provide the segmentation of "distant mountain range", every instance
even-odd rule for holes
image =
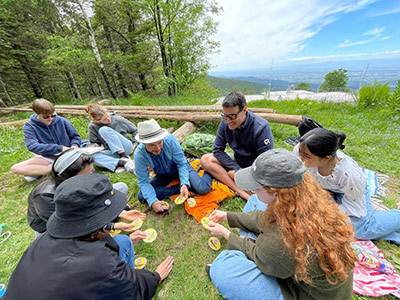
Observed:
[[[400,58],[394,58],[392,59],[358,60],[348,61],[333,61],[318,63],[293,63],[289,65],[273,66],[269,69],[238,70],[226,71],[218,71],[210,72],[209,80],[213,86],[219,86],[218,90],[225,94],[229,86],[233,86],[242,87],[246,87],[250,88],[251,84],[246,82],[254,83],[253,87],[255,91],[264,90],[268,90],[269,84],[272,91],[281,90],[286,90],[290,85],[305,82],[311,85],[315,92],[323,81],[326,74],[336,69],[342,68],[348,71],[349,80],[348,87],[354,90],[358,90],[363,84],[371,84],[376,80],[384,83],[389,82],[390,87],[394,88],[400,78]],[[227,79],[236,81],[231,83],[221,81],[221,79]],[[261,85],[255,85],[256,83]]]

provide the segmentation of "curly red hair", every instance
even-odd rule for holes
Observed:
[[[339,209],[336,203],[332,201],[329,194],[315,181],[309,175],[305,173],[304,181],[296,186],[288,188],[276,188],[264,187],[269,193],[277,193],[276,201],[268,205],[262,220],[262,226],[267,228],[268,224],[276,223],[280,229],[284,243],[296,260],[295,279],[312,285],[312,279],[308,273],[311,257],[317,254],[319,258],[319,265],[326,274],[327,281],[333,285],[347,278],[349,270],[354,269],[354,262],[358,259],[350,243],[354,240],[354,232],[352,226],[347,222],[346,217]]]

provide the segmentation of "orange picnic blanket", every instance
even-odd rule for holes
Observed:
[[[197,195],[193,197],[196,201],[196,205],[190,208],[186,200],[185,203],[185,208],[187,213],[193,216],[200,224],[202,218],[208,216],[211,212],[217,208],[224,199],[229,198],[235,196],[235,193],[231,190],[224,184],[214,179],[212,181],[211,191],[206,194],[202,195]],[[195,170],[198,170],[199,175],[203,177],[204,170],[200,169],[200,160],[195,160],[190,163]],[[169,184],[170,185],[174,185],[179,183],[179,178]],[[180,195],[175,195],[171,197],[172,201]],[[191,191],[188,196],[191,197]]]

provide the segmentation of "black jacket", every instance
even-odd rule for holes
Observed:
[[[25,252],[13,273],[9,281],[4,300],[29,300],[33,299],[72,300],[82,299],[86,300],[103,299],[150,299],[154,296],[160,277],[158,273],[141,270],[134,270],[120,260],[118,253],[118,246],[110,236],[106,235],[103,240],[91,241],[86,241],[75,239],[59,239],[51,237],[47,232],[36,240],[32,244]]]
[[[50,180],[44,180],[35,187],[31,192],[28,197],[28,204],[27,217],[28,223],[31,228],[37,232],[41,233],[46,231],[46,224],[51,214],[55,211],[54,196],[55,188],[55,184]]]

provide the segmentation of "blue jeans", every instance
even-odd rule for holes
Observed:
[[[355,237],[358,239],[384,240],[388,240],[393,242],[398,245],[400,245],[400,210],[380,211],[374,211],[370,200],[370,196],[367,189],[365,195],[367,214],[366,216],[361,218],[351,217],[350,218],[355,231]]]
[[[243,213],[247,213],[252,211],[259,210],[265,211],[267,207],[265,203],[259,200],[256,194],[253,194],[248,200],[243,209]],[[250,232],[240,229],[239,235],[245,237],[251,238],[255,240],[257,239],[258,235],[252,232]]]
[[[118,234],[113,237],[114,241],[118,244],[119,248],[119,258],[133,269],[135,268],[135,263],[134,265],[135,257],[133,244],[130,238],[126,235],[120,234]]]
[[[106,142],[110,150],[105,150],[92,154],[95,160],[95,164],[101,167],[106,168],[111,171],[114,172],[117,166],[119,159],[118,151],[123,150],[128,155],[130,154],[133,148],[133,143],[122,135],[111,128],[106,126],[104,126],[99,129],[99,133]]]
[[[156,176],[149,180],[155,191],[157,199],[166,199],[173,195],[180,194],[180,184],[174,185],[170,187],[166,187],[169,183],[179,178],[179,174],[178,172],[169,176]],[[208,173],[204,172],[204,174],[201,178],[199,175],[188,162],[187,166],[189,173],[189,181],[191,186],[190,190],[197,194],[206,194],[211,190],[212,178]],[[140,189],[138,193],[138,200],[142,203],[146,203],[146,202]]]
[[[281,290],[276,278],[274,277],[263,274],[254,262],[248,259],[243,252],[236,250],[223,250],[212,263],[210,271],[210,275],[212,282],[223,297],[230,300],[263,300],[267,299],[276,300],[284,300]]]

